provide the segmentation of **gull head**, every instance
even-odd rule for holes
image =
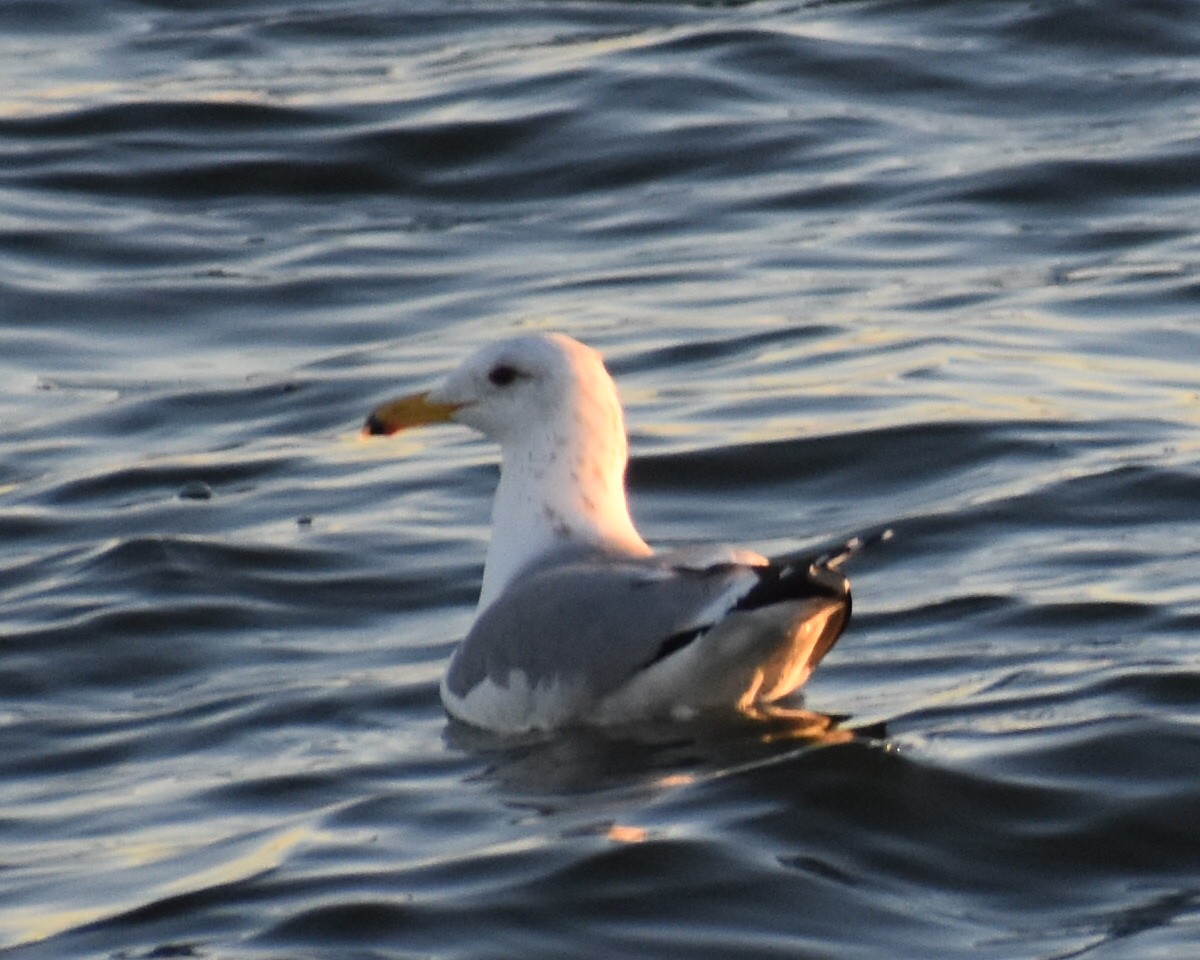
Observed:
[[[477,350],[433,389],[384,402],[370,413],[362,430],[365,435],[388,435],[410,427],[450,421],[463,424],[506,446],[540,436],[545,440],[562,442],[575,424],[584,423],[608,438],[619,433],[622,456],[624,452],[624,429],[617,392],[598,352],[562,334],[529,334],[505,339]]]
[[[560,333],[516,336],[479,349],[428,392],[413,394],[381,404],[367,418],[364,435],[390,434],[416,425],[451,421],[472,427],[501,445],[500,480],[493,503],[492,528],[480,600],[480,610],[492,602],[524,567],[564,546],[598,548],[615,555],[639,557],[652,552],[637,532],[628,511],[624,481],[628,450],[623,417],[615,385],[596,351]]]

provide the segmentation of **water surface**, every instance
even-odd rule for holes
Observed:
[[[444,957],[1181,958],[1200,943],[1200,660],[1199,372],[1200,20],[1193,2],[688,4],[637,2],[8,3],[0,11],[0,939],[18,957]],[[562,329],[605,351],[629,409],[633,512],[647,538],[666,545],[713,539],[780,551],[890,525],[897,538],[855,566],[856,620],[789,717],[573,733],[514,744],[447,723],[435,689],[447,655],[470,621],[485,547],[496,451],[450,427],[362,445],[356,427],[383,396],[428,384],[482,339],[525,329]]]

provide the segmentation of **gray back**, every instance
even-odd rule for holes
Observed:
[[[506,686],[512,669],[522,672],[531,685],[561,680],[582,684],[595,698],[606,695],[654,660],[664,640],[680,631],[697,627],[696,615],[719,598],[744,568],[729,563],[698,570],[674,567],[657,558],[620,559],[590,548],[573,547],[556,552],[521,574],[479,617],[452,659],[446,682],[453,693],[462,697],[485,678]]]

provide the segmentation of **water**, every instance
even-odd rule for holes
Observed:
[[[1200,954],[1200,666],[1195,645],[1200,616],[1200,231],[1200,12],[1192,2],[756,3],[729,5],[611,2],[13,2],[0,10],[0,942],[23,958],[481,957],[1175,958]],[[483,338],[525,328],[565,330],[605,351],[630,410],[634,516],[655,543],[726,540],[778,551],[890,524],[897,538],[855,565],[856,618],[792,717],[581,733],[512,744],[446,723],[435,687],[446,657],[469,623],[485,546],[495,452],[463,431],[440,429],[369,445],[354,439],[364,413],[386,395],[428,384]]]

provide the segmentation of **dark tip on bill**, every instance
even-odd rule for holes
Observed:
[[[363,434],[373,436],[384,436],[389,434],[389,430],[383,421],[377,417],[374,412],[367,417],[363,427]]]

